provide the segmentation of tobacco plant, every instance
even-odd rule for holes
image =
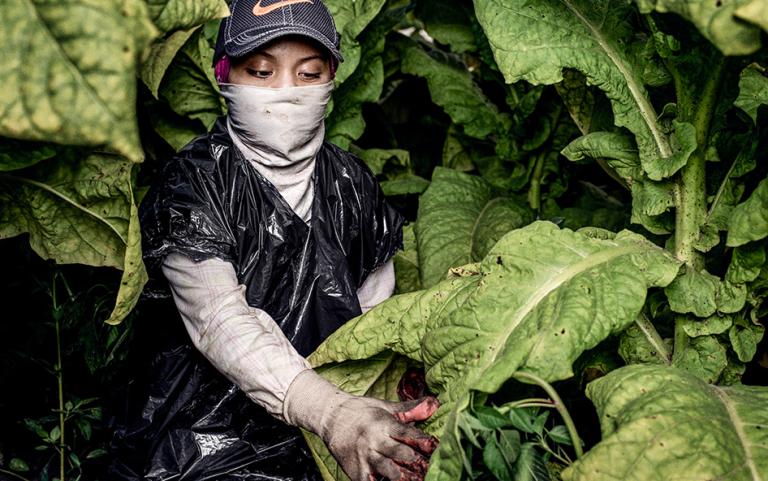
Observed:
[[[442,439],[432,459],[428,479],[575,480],[717,479],[756,480],[768,476],[765,458],[768,389],[740,384],[744,375],[760,369],[768,290],[768,178],[766,134],[768,10],[763,0],[474,0],[327,0],[342,37],[343,62],[326,124],[328,139],[362,158],[380,179],[386,195],[407,216],[403,251],[395,257],[398,295],[337,331],[310,358],[322,373],[350,392],[394,399],[404,372],[423,368],[429,390],[440,397],[441,409],[423,428]],[[0,7],[0,81],[0,239],[26,234],[31,248],[43,258],[123,271],[115,306],[106,322],[118,324],[137,306],[146,278],[141,256],[137,208],[148,180],[162,162],[227,112],[210,68],[214,38],[227,5],[223,0],[23,1]],[[317,438],[306,435],[327,481],[345,478]]]

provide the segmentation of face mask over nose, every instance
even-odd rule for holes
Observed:
[[[325,130],[324,121],[326,110],[333,88],[333,81],[321,85],[302,87],[270,88],[231,84],[221,85],[221,91],[227,102],[229,130],[247,150],[244,154],[251,160],[268,167],[285,167],[313,160],[323,143]]]

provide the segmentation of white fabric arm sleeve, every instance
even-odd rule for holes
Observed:
[[[363,284],[357,291],[357,295],[363,314],[385,300],[392,296],[395,288],[395,274],[393,260],[390,260],[368,276]]]
[[[283,404],[287,390],[298,374],[310,368],[309,364],[294,348],[271,316],[262,310],[248,306],[245,297],[245,286],[239,285],[233,266],[228,262],[218,259],[212,259],[197,263],[182,254],[172,253],[163,262],[163,272],[169,282],[175,302],[194,345],[218,370],[243,391],[256,403],[266,408],[268,412],[277,418],[283,420]]]

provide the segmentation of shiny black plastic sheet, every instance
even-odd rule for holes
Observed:
[[[299,430],[274,419],[219,374],[191,344],[171,300],[159,267],[166,254],[178,251],[197,261],[216,257],[232,262],[249,304],[269,312],[300,354],[309,355],[328,335],[361,312],[356,293],[369,274],[387,261],[402,245],[402,217],[387,203],[372,173],[358,158],[326,142],[318,154],[314,176],[315,188],[311,220],[308,224],[298,217],[277,191],[233,146],[221,118],[209,134],[196,140],[165,165],[140,206],[144,256],[150,276],[136,338],[136,352],[143,354],[124,404],[113,421],[114,436],[109,480],[256,480],[321,479]]]

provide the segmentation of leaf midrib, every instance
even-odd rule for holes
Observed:
[[[496,342],[492,344],[494,352],[493,356],[485,366],[491,366],[497,359],[508,339],[521,322],[527,318],[531,311],[537,307],[544,298],[577,275],[624,255],[641,252],[647,248],[635,245],[623,246],[616,245],[615,248],[603,250],[588,256],[573,264],[561,270],[538,288],[524,305],[517,309],[514,316],[509,323],[506,330],[496,337]]]
[[[745,456],[745,463],[749,469],[753,481],[764,481],[755,465],[753,455],[748,443],[748,438],[743,428],[743,423],[731,400],[727,395],[724,390],[716,386],[712,385],[711,387],[715,394],[724,406],[736,433]]]
[[[561,0],[566,7],[573,12],[576,17],[581,22],[589,29],[596,41],[626,80],[628,88],[638,107],[642,118],[648,127],[663,159],[672,156],[672,150],[666,138],[655,121],[657,115],[654,108],[643,93],[642,85],[631,73],[627,66],[623,61],[619,53],[615,51],[599,31],[578,9],[570,0]]]
[[[470,233],[468,254],[468,258],[471,261],[476,261],[481,260],[473,256],[476,232],[481,220],[490,206],[503,200],[503,197],[497,197],[487,202],[483,208],[482,208],[474,222]]]
[[[7,174],[2,174],[3,178],[32,186],[50,194],[62,200],[66,203],[94,218],[100,222],[106,225],[109,229],[115,233],[122,243],[127,245],[127,241],[114,225],[113,225],[105,218],[93,211],[75,201],[63,193],[48,185],[34,180]]]

